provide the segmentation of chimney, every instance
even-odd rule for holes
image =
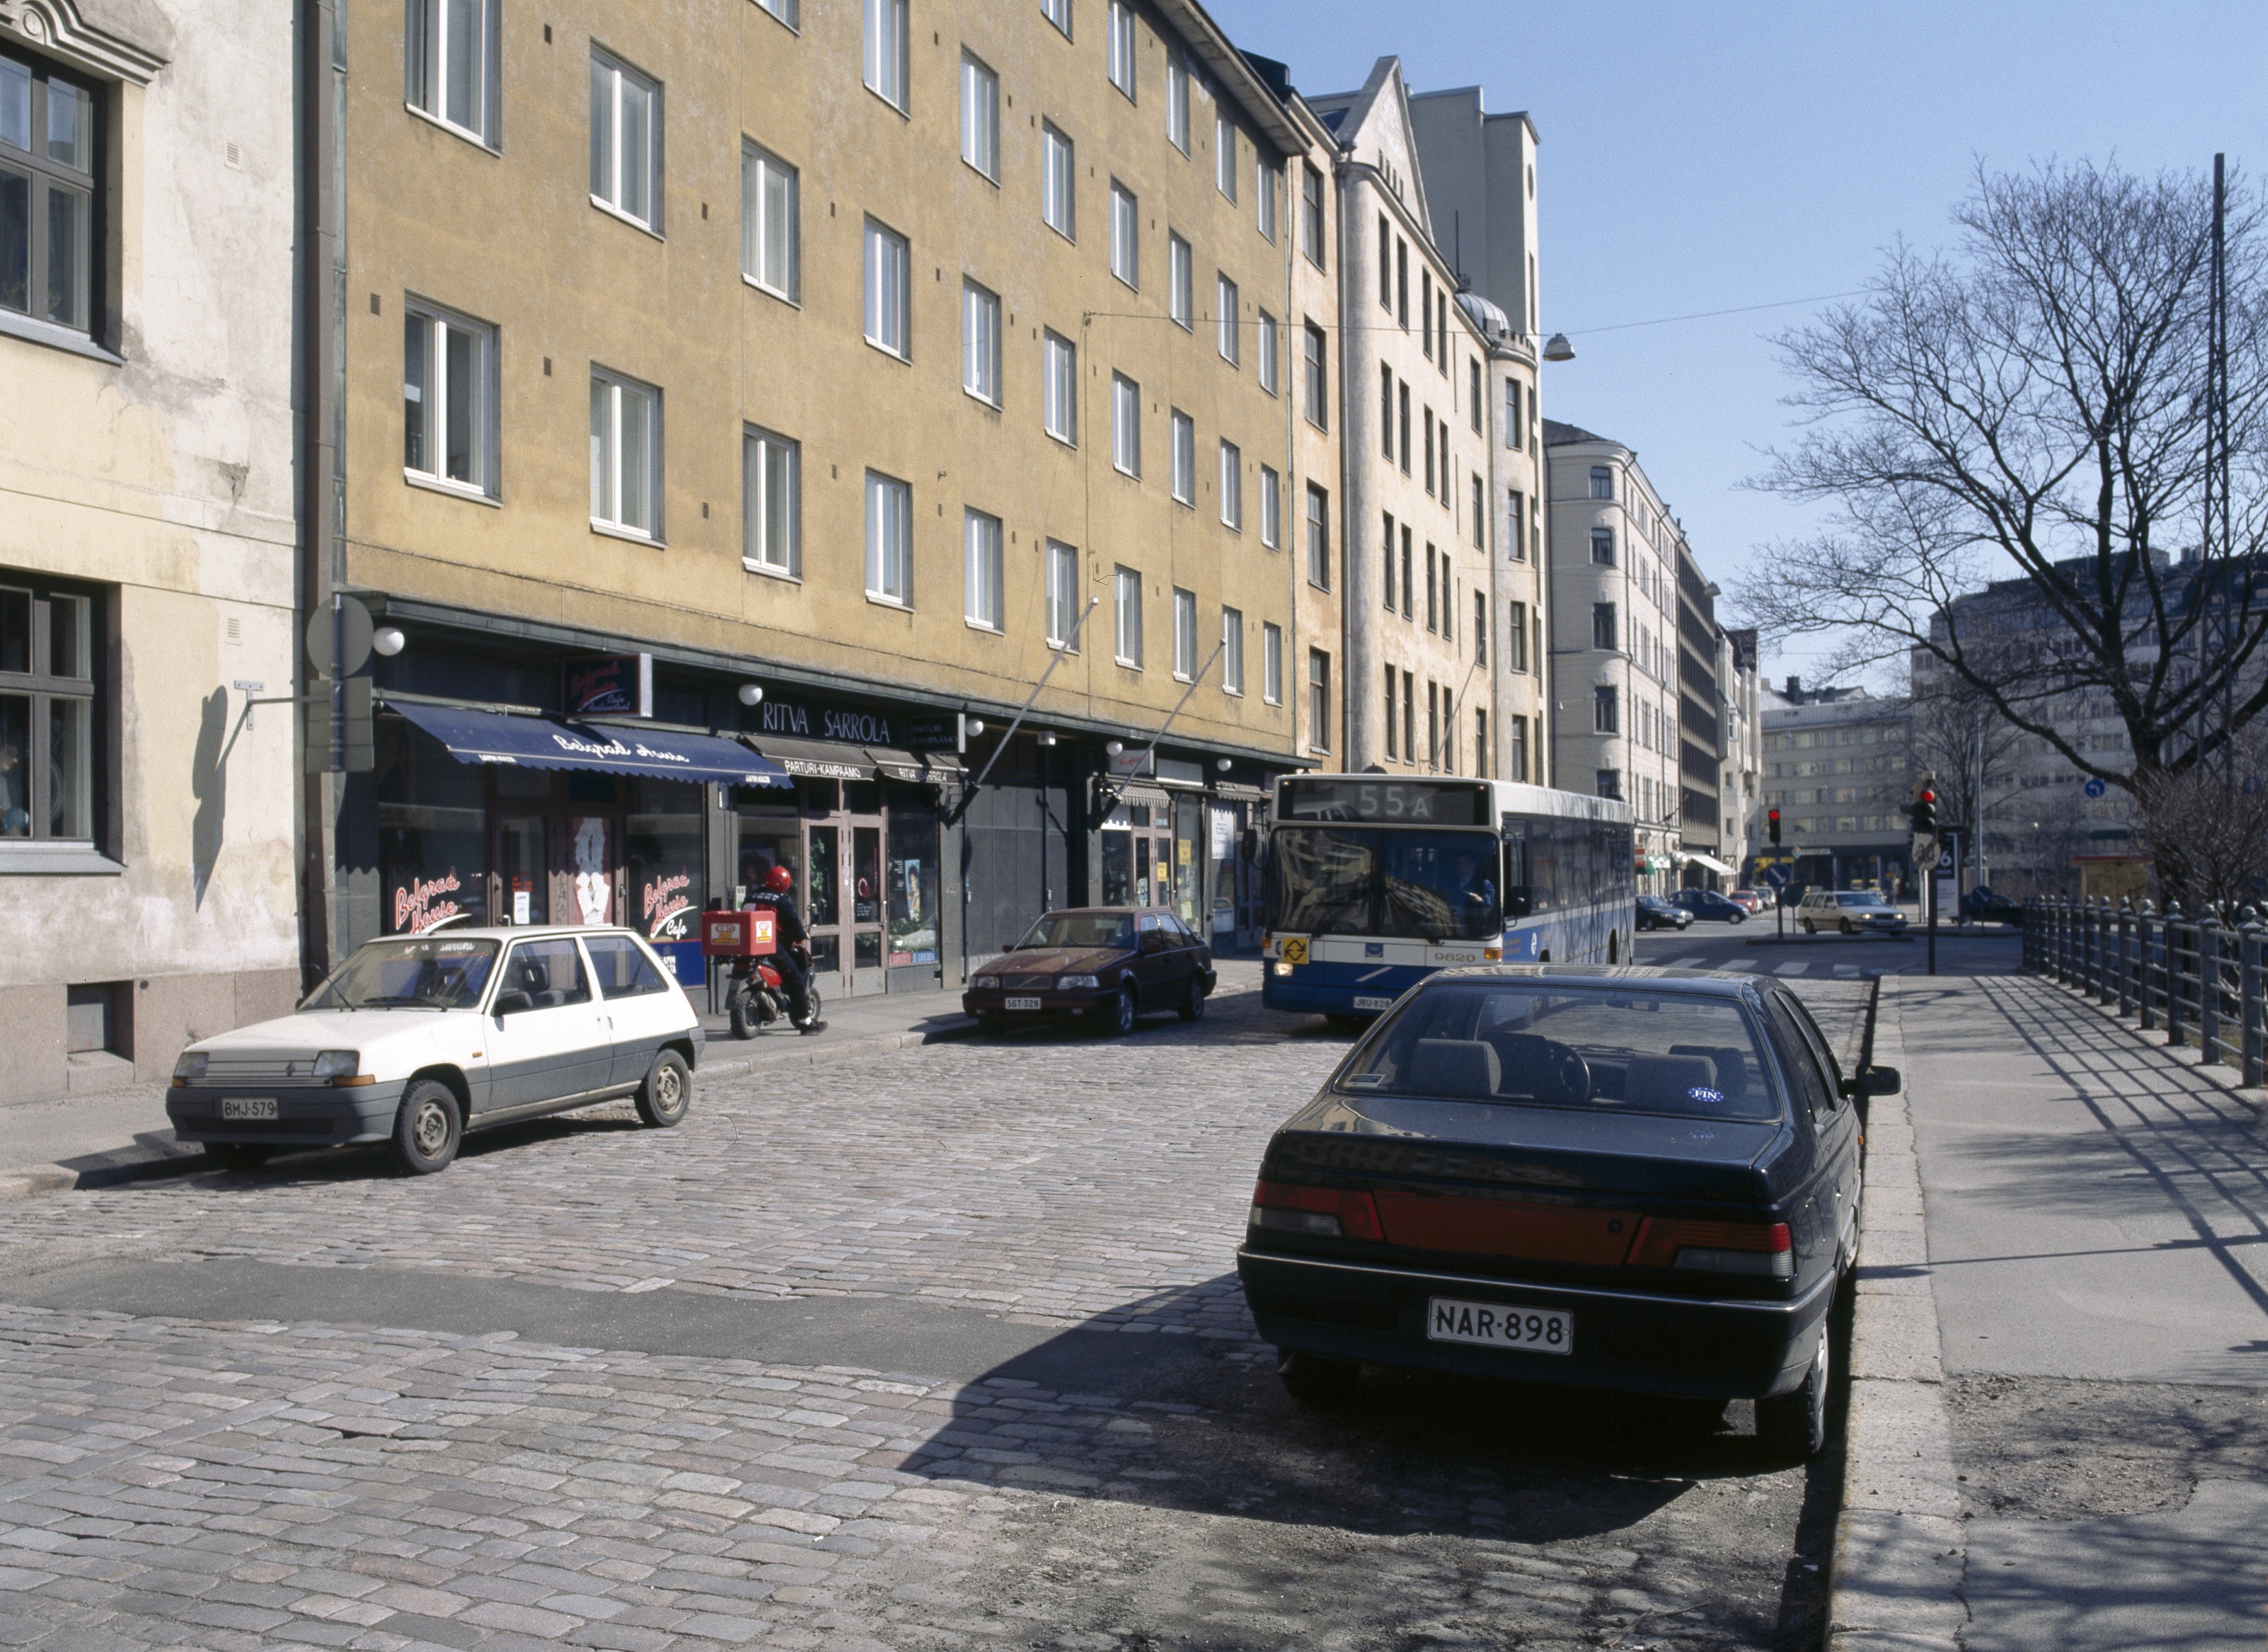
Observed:
[[[1796,699],[1800,694],[1800,677],[1796,675],[1788,675],[1786,679],[1786,696],[1792,700]]]

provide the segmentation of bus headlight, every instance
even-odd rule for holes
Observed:
[[[1293,967],[1290,963],[1279,960],[1273,965],[1274,973],[1279,977],[1287,977],[1292,974]]]

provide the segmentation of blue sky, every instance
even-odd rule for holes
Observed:
[[[1571,333],[1579,358],[1545,369],[1545,414],[1625,440],[1683,520],[1703,567],[1722,584],[1761,563],[1771,540],[1806,531],[1806,513],[1738,486],[1792,430],[1786,380],[1767,336],[1808,314],[1802,306],[1648,327],[1621,324],[1846,291],[1861,285],[1894,239],[1938,246],[1979,160],[1998,171],[2048,157],[2115,159],[2131,171],[2208,170],[2215,150],[2268,173],[2267,4],[1786,5],[1557,5],[1434,0],[1416,8],[1342,0],[1209,0],[1215,18],[1241,47],[1288,62],[1295,84],[1316,93],[1357,87],[1378,55],[1398,53],[1414,90],[1481,84],[1491,112],[1527,109],[1538,128],[1543,330]],[[1804,672],[1818,644],[1766,649],[1769,672]]]

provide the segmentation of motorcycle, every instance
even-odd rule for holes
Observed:
[[[774,1024],[788,1021],[788,1001],[779,971],[762,958],[747,960],[751,967],[743,972],[736,970],[727,992],[726,1008],[733,1037],[740,1040],[756,1037]],[[816,1020],[821,1013],[821,995],[815,985],[806,988],[812,1017]]]

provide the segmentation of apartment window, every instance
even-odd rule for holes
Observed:
[[[1048,435],[1073,446],[1077,442],[1077,402],[1079,391],[1076,348],[1066,339],[1049,330],[1043,335],[1044,428]]]
[[[1395,545],[1395,521],[1391,513],[1383,513],[1383,572],[1382,585],[1385,608],[1391,613],[1396,608],[1396,571]]]
[[[1476,474],[1470,477],[1470,520],[1473,547],[1477,550],[1486,551],[1485,486],[1482,477]]]
[[[1274,549],[1280,547],[1281,481],[1278,473],[1263,464],[1260,468],[1261,503],[1261,540],[1265,547]]]
[[[1114,578],[1116,633],[1115,657],[1119,664],[1139,669],[1143,663],[1142,577],[1138,571],[1121,566],[1116,569]]]
[[[1528,639],[1527,605],[1520,601],[1509,604],[1507,624],[1505,634],[1506,668],[1512,672],[1524,673],[1528,671]]]
[[[1413,673],[1405,670],[1401,673],[1403,687],[1403,751],[1405,760],[1415,763],[1418,757],[1414,714],[1414,698],[1415,680]]]
[[[1306,534],[1307,576],[1310,584],[1322,590],[1329,590],[1331,568],[1329,498],[1325,489],[1311,482],[1307,486],[1305,518]]]
[[[1043,222],[1067,239],[1075,239],[1075,150],[1071,140],[1051,124],[1043,126]]]
[[[406,100],[410,106],[486,145],[494,146],[497,82],[496,39],[498,19],[496,0],[406,0]],[[10,94],[0,89],[0,102]]]
[[[591,471],[591,515],[593,525],[650,537],[659,536],[658,499],[661,436],[659,392],[654,388],[594,367],[591,376],[590,411]]]
[[[1223,439],[1219,445],[1220,518],[1224,525],[1241,532],[1243,522],[1241,451],[1237,445]]]
[[[661,105],[659,88],[654,82],[594,48],[590,68],[590,192],[594,201],[615,213],[650,229],[659,229],[660,189]]]
[[[757,0],[757,4],[791,29],[798,29],[799,23],[799,9],[798,0]]]
[[[902,606],[911,606],[911,490],[909,483],[869,470],[865,474],[866,517],[866,589],[869,598]]]
[[[909,359],[909,248],[906,239],[869,217],[865,221],[865,335],[868,342],[901,357]]]
[[[1435,444],[1433,415],[1429,407],[1423,410],[1423,453],[1425,474],[1424,486],[1429,496],[1435,494],[1434,470]]]
[[[1616,605],[1612,603],[1593,604],[1593,648],[1612,652],[1618,645]]]
[[[1476,433],[1483,431],[1484,400],[1481,364],[1477,359],[1470,359],[1469,363],[1469,401],[1470,427]]]
[[[1320,429],[1328,429],[1328,378],[1325,357],[1325,337],[1322,328],[1310,323],[1303,327],[1303,344],[1305,358],[1304,412],[1308,422]]]
[[[1427,573],[1425,606],[1426,628],[1430,634],[1439,632],[1439,606],[1441,596],[1439,563],[1434,547],[1429,544],[1426,548],[1426,568]]]
[[[1223,275],[1217,274],[1217,314],[1219,327],[1219,351],[1222,358],[1233,365],[1241,365],[1241,339],[1239,321],[1239,291],[1236,284]]]
[[[92,159],[96,94],[28,62],[0,55],[0,307],[91,335],[95,330],[93,269],[98,187]]]
[[[1051,648],[1075,651],[1074,634],[1079,623],[1080,588],[1078,552],[1074,547],[1050,540],[1046,547],[1047,642]]]
[[[1439,559],[1441,602],[1442,606],[1440,632],[1445,639],[1453,639],[1455,613],[1455,590],[1451,557],[1444,552]],[[1428,546],[1429,557],[1433,554],[1432,547]]]
[[[1594,564],[1607,567],[1616,566],[1616,547],[1612,530],[1598,529],[1590,533],[1591,556]]]
[[[1330,750],[1330,663],[1329,655],[1319,650],[1310,650],[1308,655],[1308,745],[1311,750],[1323,752]]]
[[[1390,462],[1395,456],[1395,406],[1394,374],[1390,366],[1381,364],[1381,418],[1383,454]]]
[[[799,176],[796,169],[761,149],[747,144],[743,151],[742,187],[743,226],[742,271],[757,286],[792,303],[799,298]]]
[[[1193,256],[1189,244],[1179,235],[1169,231],[1169,312],[1173,319],[1187,329],[1193,330]]]
[[[1617,689],[1609,684],[1594,687],[1594,733],[1613,734],[1619,732],[1619,709]]]
[[[800,444],[776,433],[751,427],[744,432],[744,562],[753,569],[799,577]]]
[[[1000,402],[1001,365],[1001,312],[999,297],[973,281],[964,281],[963,305],[963,384],[966,393],[998,407]]]
[[[969,165],[997,184],[999,175],[999,91],[997,73],[980,60],[964,52],[961,60],[961,158]]]
[[[1301,167],[1302,187],[1302,250],[1310,261],[1319,268],[1324,267],[1326,261],[1322,176],[1314,166],[1303,162]]]
[[[1264,702],[1270,705],[1282,705],[1284,694],[1284,661],[1283,632],[1279,626],[1272,622],[1263,622],[1263,695]]]
[[[1175,408],[1170,415],[1172,451],[1171,464],[1171,491],[1175,500],[1185,504],[1194,504],[1194,423],[1191,416]]]
[[[1271,243],[1277,239],[1280,175],[1256,149],[1256,223],[1260,233]]]
[[[489,496],[495,495],[497,349],[495,330],[487,325],[412,302],[406,306],[404,373],[405,470],[416,477]]]
[[[1128,287],[1139,290],[1138,251],[1139,224],[1138,202],[1135,195],[1114,179],[1110,187],[1111,214],[1110,261],[1112,274]]]
[[[0,839],[92,842],[97,834],[98,767],[104,745],[97,723],[96,595],[0,570]]]
[[[1216,161],[1217,186],[1220,193],[1233,203],[1238,196],[1237,137],[1235,128],[1229,115],[1223,110],[1216,114]]]
[[[1141,474],[1140,391],[1138,384],[1121,374],[1113,373],[1113,460],[1116,469],[1138,480]]]
[[[1190,76],[1186,65],[1177,57],[1169,55],[1167,69],[1167,128],[1169,141],[1186,156],[1189,150]]]
[[[1521,386],[1517,380],[1508,378],[1505,380],[1505,446],[1514,451],[1521,449],[1524,426],[1521,415]]]
[[[969,626],[998,632],[1004,628],[1004,581],[1002,525],[998,518],[968,508],[964,513],[965,566],[965,620]]]
[[[1429,271],[1421,270],[1420,316],[1421,319],[1421,351],[1430,361],[1434,354],[1434,342],[1432,285]]]
[[[1403,618],[1414,621],[1415,590],[1413,577],[1413,540],[1410,528],[1405,524],[1401,530],[1400,572],[1401,576]]]
[[[1393,281],[1391,252],[1393,239],[1389,219],[1382,212],[1378,217],[1378,243],[1379,299],[1381,305],[1390,312],[1393,306]]]
[[[1395,309],[1398,324],[1404,332],[1408,331],[1409,313],[1408,246],[1398,235],[1395,239]]]
[[[1411,474],[1411,406],[1409,388],[1406,383],[1396,383],[1400,448],[1398,466],[1404,475]]]
[[[1072,36],[1072,0],[1041,0],[1042,15],[1068,39]]]
[[[1396,695],[1398,674],[1395,667],[1388,664],[1384,670],[1385,700],[1384,743],[1385,755],[1390,759],[1398,757],[1396,716]]]
[[[1136,70],[1137,40],[1135,14],[1125,0],[1110,0],[1108,51],[1108,71],[1110,83],[1132,100],[1137,95]]]
[[[1221,620],[1222,688],[1224,692],[1241,696],[1245,692],[1245,673],[1242,613],[1236,609],[1224,606]]]
[[[1178,680],[1186,682],[1193,679],[1197,670],[1197,598],[1194,592],[1177,587],[1172,592],[1174,617],[1174,655],[1173,675]]]
[[[1263,391],[1271,395],[1278,394],[1279,387],[1280,327],[1275,319],[1263,310],[1258,312],[1256,339],[1259,382]]]
[[[1475,739],[1476,773],[1482,778],[1492,777],[1493,752],[1488,738],[1488,713],[1484,709],[1475,709]]]
[[[1427,737],[1425,749],[1429,765],[1436,768],[1441,767],[1441,745],[1440,731],[1442,717],[1440,686],[1428,680],[1428,720],[1426,731]]]
[[[1526,716],[1515,715],[1509,724],[1508,777],[1514,782],[1526,782],[1529,778],[1528,758],[1528,721]]]
[[[1476,588],[1472,594],[1472,634],[1474,641],[1474,658],[1476,664],[1485,666],[1488,663],[1487,629],[1489,614],[1486,593]]]
[[[1605,466],[1592,466],[1589,471],[1589,496],[1595,500],[1611,500],[1615,497],[1612,469]]]
[[[1507,559],[1516,562],[1526,561],[1525,505],[1523,494],[1519,490],[1508,490],[1507,514]]]
[[[906,106],[908,47],[908,0],[864,0],[864,82],[867,88],[902,112]]]
[[[1622,775],[1619,769],[1608,768],[1596,770],[1596,795],[1602,798],[1620,800],[1622,797]]]

